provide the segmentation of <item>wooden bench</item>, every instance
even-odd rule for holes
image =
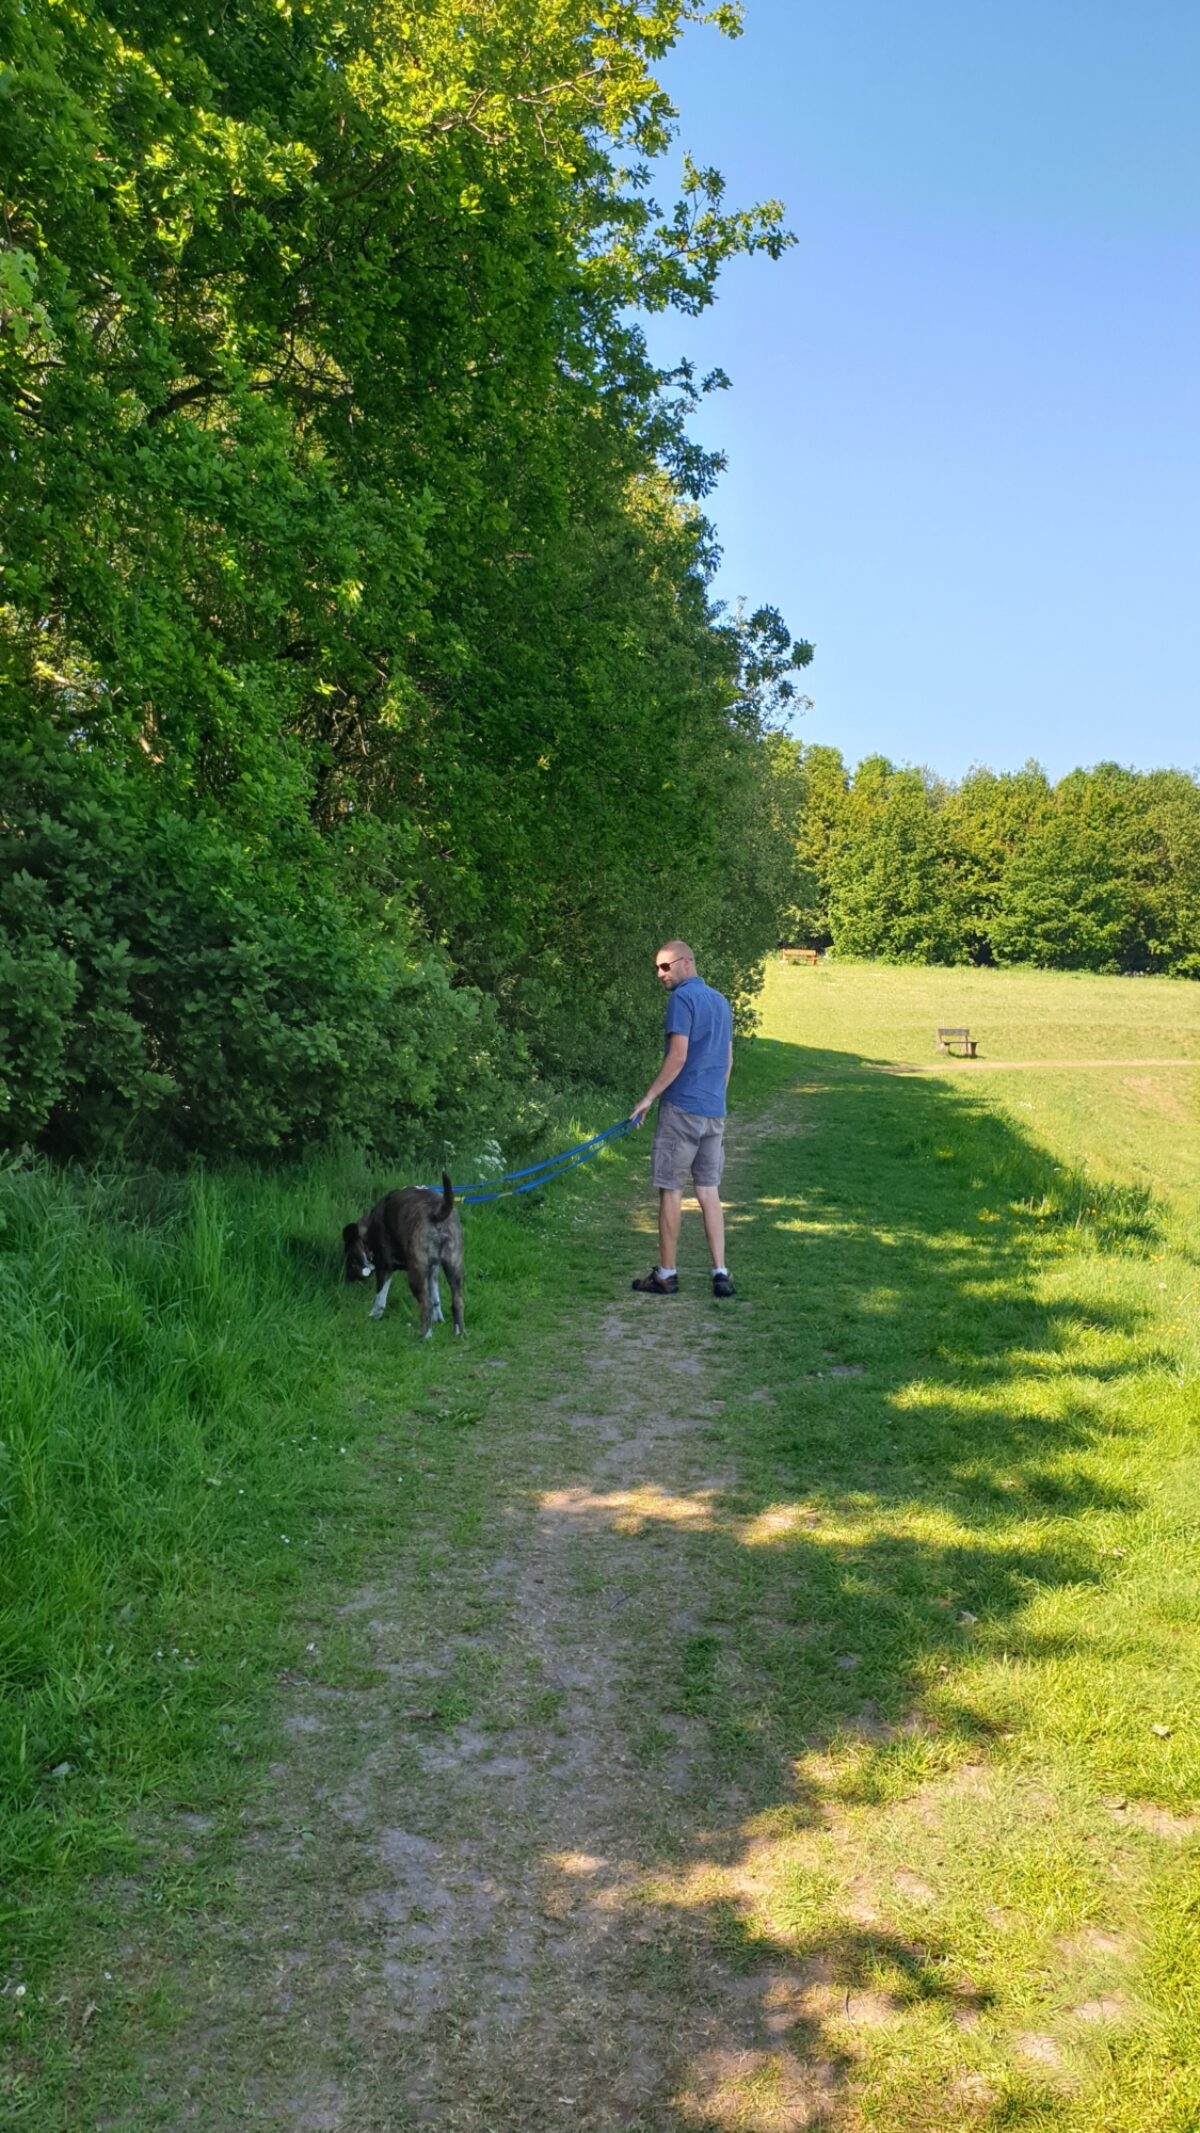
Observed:
[[[819,957],[817,949],[805,947],[785,946],[779,950],[781,962],[796,962],[813,966],[817,965]]]
[[[971,1038],[969,1031],[966,1027],[938,1026],[936,1034],[936,1049],[957,1056],[976,1058],[977,1040]],[[961,1052],[955,1053],[955,1045],[961,1046]]]

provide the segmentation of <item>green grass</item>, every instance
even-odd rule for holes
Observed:
[[[719,1846],[706,1801],[629,1834],[646,1934],[628,1948],[628,1986],[685,2015],[717,1970],[742,1981],[813,1970],[790,2048],[838,2067],[838,2129],[1029,2128],[1064,2133],[1193,2133],[1200,2120],[1200,2010],[1194,1819],[1200,1799],[1196,1606],[1200,1077],[1180,1067],[890,1075],[880,1065],[931,1060],[934,1024],[967,1021],[990,1059],[1200,1057],[1200,987],[1160,981],[821,967],[770,972],[761,1037],[739,1051],[730,1216],[736,1308],[703,1297],[694,1213],[686,1219],[678,1339],[704,1339],[713,1404],[698,1431],[702,1469],[733,1475],[692,1524],[648,1497],[638,1539],[578,1559],[578,1592],[627,1591],[627,1651],[613,1649],[630,1760],[649,1780],[670,1763],[679,1725],[698,1730],[717,1796],[742,1803]],[[210,1910],[257,1931],[237,1863],[237,1811],[270,1796],[274,1696],[319,1634],[323,1683],[379,1689],[371,1652],[338,1598],[387,1564],[414,1618],[445,1609],[445,1564],[456,1566],[454,1627],[468,1640],[430,1689],[428,1727],[560,1732],[571,1710],[508,1644],[487,1577],[538,1489],[587,1475],[578,1442],[555,1437],[545,1403],[645,1255],[644,1138],[529,1204],[470,1216],[467,1350],[413,1342],[404,1306],[368,1329],[363,1292],[338,1288],[334,1239],[368,1188],[351,1163],[282,1179],[84,1180],[18,1171],[2,1180],[5,1585],[3,1773],[9,2115],[46,2128],[91,2123],[82,2099],[129,2095],[124,2133],[158,2124],[136,2068],[181,2024],[188,1960],[217,1973]],[[151,1982],[150,1959],[89,2019],[81,1947],[112,1947],[127,1902],[176,1978]],[[770,2126],[770,2062],[699,2119],[647,2105],[645,2128]],[[162,1837],[164,1810],[211,1816],[225,1836],[193,1859]],[[659,1581],[677,1564],[694,1599],[686,1624],[663,1613]],[[213,2127],[236,2121],[221,2101],[239,2055],[222,2049],[211,2066]],[[310,1867],[315,1914],[332,1900],[319,1844]]]
[[[0,1177],[0,1922],[8,1987],[41,1979],[70,1938],[73,1900],[94,1876],[138,1857],[131,1821],[142,1803],[166,1797],[201,1808],[237,1789],[239,1766],[264,1754],[263,1690],[303,1653],[296,1612],[326,1578],[347,1579],[396,1528],[397,1508],[372,1466],[379,1411],[355,1379],[370,1291],[340,1285],[340,1227],[378,1192],[381,1180],[351,1156],[289,1176],[104,1177],[15,1165]],[[506,1317],[505,1285],[538,1286],[544,1249],[537,1210],[530,1201],[472,1214],[471,1321],[484,1343]],[[452,1437],[473,1428],[481,1408],[423,1390],[439,1376],[434,1350],[410,1341],[411,1302],[402,1286],[380,1336],[392,1340],[395,1386]],[[552,1219],[563,1222],[596,1179],[562,1186]],[[31,2004],[15,2007],[27,2034]],[[565,1126],[562,1144],[588,1130]]]
[[[1115,1070],[974,1076],[969,1068],[902,1080],[871,1070],[880,1062],[928,1059],[936,1022],[967,1021],[992,1057],[1200,1056],[1200,995],[1186,985],[919,970],[787,970],[770,974],[762,1039],[738,1084],[739,1103],[777,1121],[755,1160],[755,1190],[733,1214],[733,1257],[752,1268],[755,1388],[771,1397],[728,1403],[723,1425],[739,1456],[741,1628],[723,1669],[701,1643],[680,1684],[681,1702],[705,1694],[727,1728],[754,1719],[767,1770],[802,1737],[797,1769],[813,1800],[837,1801],[843,1825],[831,1882],[827,1843],[788,1827],[772,1845],[754,1937],[764,1949],[840,1947],[838,1981],[923,2004],[926,2018],[867,2032],[854,2125],[960,2123],[964,1995],[990,2045],[978,2090],[989,2124],[1189,2128],[1200,2122],[1193,1819],[1200,1799],[1197,1624],[1197,1094],[1200,1076]],[[1050,2035],[1051,2074],[1013,2049],[1023,2031]],[[1106,1993],[1121,2010],[1110,2026],[1071,2012]],[[790,1532],[782,1513],[800,1504],[805,1522]],[[1097,1957],[1097,1934],[1121,1951]]]
[[[1200,1059],[1200,986],[1155,977],[1128,979],[1024,970],[837,965],[827,962],[815,969],[769,966],[764,1030],[781,1041],[846,1053],[848,1059],[936,1065],[936,1026],[967,1025],[978,1040],[981,1061]],[[1200,1138],[1193,1129],[1200,1110],[1200,1073],[1173,1066],[1158,1073],[1132,1066],[1124,1072],[1087,1068],[1005,1074],[999,1087],[985,1082],[986,1101],[996,1103],[1025,1136],[1042,1141],[1061,1160],[1146,1184],[1169,1201],[1200,1201]],[[959,1070],[943,1062],[948,1076]]]

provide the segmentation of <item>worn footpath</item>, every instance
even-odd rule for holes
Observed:
[[[271,1770],[224,1813],[178,1811],[150,1833],[163,1923],[147,1932],[147,1883],[129,1888],[129,1933],[107,1944],[128,2001],[122,2059],[81,2101],[74,2123],[111,2132],[279,2133],[853,2133],[1023,2125],[1050,2133],[1183,2133],[1194,2092],[1163,1985],[1197,1821],[1167,1666],[1178,1640],[1146,1662],[1143,1613],[1123,1598],[1144,1525],[1155,1563],[1176,1501],[1162,1480],[1176,1410],[1147,1314],[1106,1308],[1114,1268],[1158,1294],[1166,1266],[1112,1201],[1110,1246],[1080,1245],[1071,1178],[1006,1120],[926,1083],[889,1080],[842,1058],[775,1048],[758,1069],[765,1101],[735,1122],[728,1188],[735,1301],[710,1299],[697,1216],[688,1217],[678,1298],[629,1293],[654,1250],[641,1166],[628,1157],[527,1223],[525,1273],[505,1286],[468,1254],[468,1340],[438,1332],[415,1369],[409,1316],[368,1325],[363,1294],[346,1295],[373,1504],[395,1500],[396,1532],[358,1588],[328,1591],[299,1625]],[[1151,1702],[1132,1732],[1123,1715],[1137,1697]]]
[[[764,2126],[807,2125],[835,2079],[832,2064],[788,2047],[810,1976],[743,1967],[722,1953],[722,1901],[736,1905],[746,1872],[748,1799],[689,1706],[688,1655],[706,1656],[726,1614],[707,1543],[736,1478],[714,1426],[733,1360],[727,1314],[753,1304],[715,1305],[699,1265],[679,1300],[626,1293],[651,1239],[628,1239],[640,1212],[625,1203],[589,1218],[597,1253],[612,1265],[612,1298],[528,1327],[537,1373],[471,1352],[446,1352],[445,1379],[416,1414],[382,1414],[381,1486],[418,1487],[429,1434],[454,1430],[474,1472],[461,1498],[451,1486],[366,1589],[345,1595],[328,1630],[356,1642],[361,1686],[325,1686],[317,1621],[304,1672],[284,1683],[286,1750],[233,1850],[223,1912],[197,1934],[173,1987],[188,2013],[113,2127],[265,2125],[297,2133],[398,2133],[410,2127],[622,2129],[723,2123],[722,2088],[767,2073]],[[184,1846],[205,1845],[210,1828],[187,1817]],[[694,1906],[687,1884],[702,1872],[705,1896]]]

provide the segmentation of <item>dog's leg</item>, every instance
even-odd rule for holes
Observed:
[[[433,1320],[433,1300],[436,1293],[436,1281],[433,1269],[426,1269],[422,1283],[419,1299],[421,1316],[420,1321],[420,1339],[425,1340],[431,1339]]]
[[[438,1270],[435,1266],[431,1277],[432,1291],[432,1324],[444,1323],[444,1316],[441,1303]]]
[[[391,1278],[390,1273],[378,1287],[376,1297],[369,1316],[372,1320],[383,1317],[386,1307]]]
[[[418,1307],[420,1317],[419,1338],[424,1339],[430,1338],[433,1319],[433,1309],[431,1291],[431,1271],[429,1267],[410,1262],[406,1269],[408,1284]]]
[[[464,1332],[463,1288],[464,1286],[462,1265],[448,1264],[446,1268],[451,1287],[452,1311],[455,1337],[461,1336]]]

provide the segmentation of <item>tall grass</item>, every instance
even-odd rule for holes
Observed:
[[[250,1649],[271,1638],[277,1615],[255,1603],[294,1584],[321,1528],[317,1513],[338,1454],[328,1338],[336,1323],[334,1240],[339,1222],[366,1194],[352,1159],[287,1186],[249,1177],[98,1177],[16,1166],[0,1178],[0,1881],[38,1941],[31,1887],[93,1870],[121,1852],[129,1809],[196,1759],[230,1748],[245,1703]],[[293,1549],[288,1523],[309,1536]]]
[[[311,1591],[327,1569],[349,1578],[361,1551],[389,1532],[398,1510],[373,1484],[370,1437],[378,1421],[357,1396],[368,1296],[341,1285],[340,1227],[389,1184],[422,1171],[409,1160],[381,1172],[350,1151],[283,1173],[97,1174],[22,1163],[0,1171],[0,1921],[9,1963],[31,1976],[52,1959],[70,1913],[70,1889],[128,1856],[139,1803],[166,1795],[186,1804],[223,1789],[254,1746],[265,1686],[297,1655],[296,1594]],[[500,1311],[505,1281],[534,1256],[531,1203],[518,1201],[497,1220],[490,1209],[471,1209],[470,1319],[478,1327]],[[399,1398],[437,1364],[440,1347],[419,1350],[403,1290],[393,1297],[385,1338]],[[562,1118],[555,1147],[596,1129]],[[559,1213],[588,1185],[573,1180],[555,1189]]]

